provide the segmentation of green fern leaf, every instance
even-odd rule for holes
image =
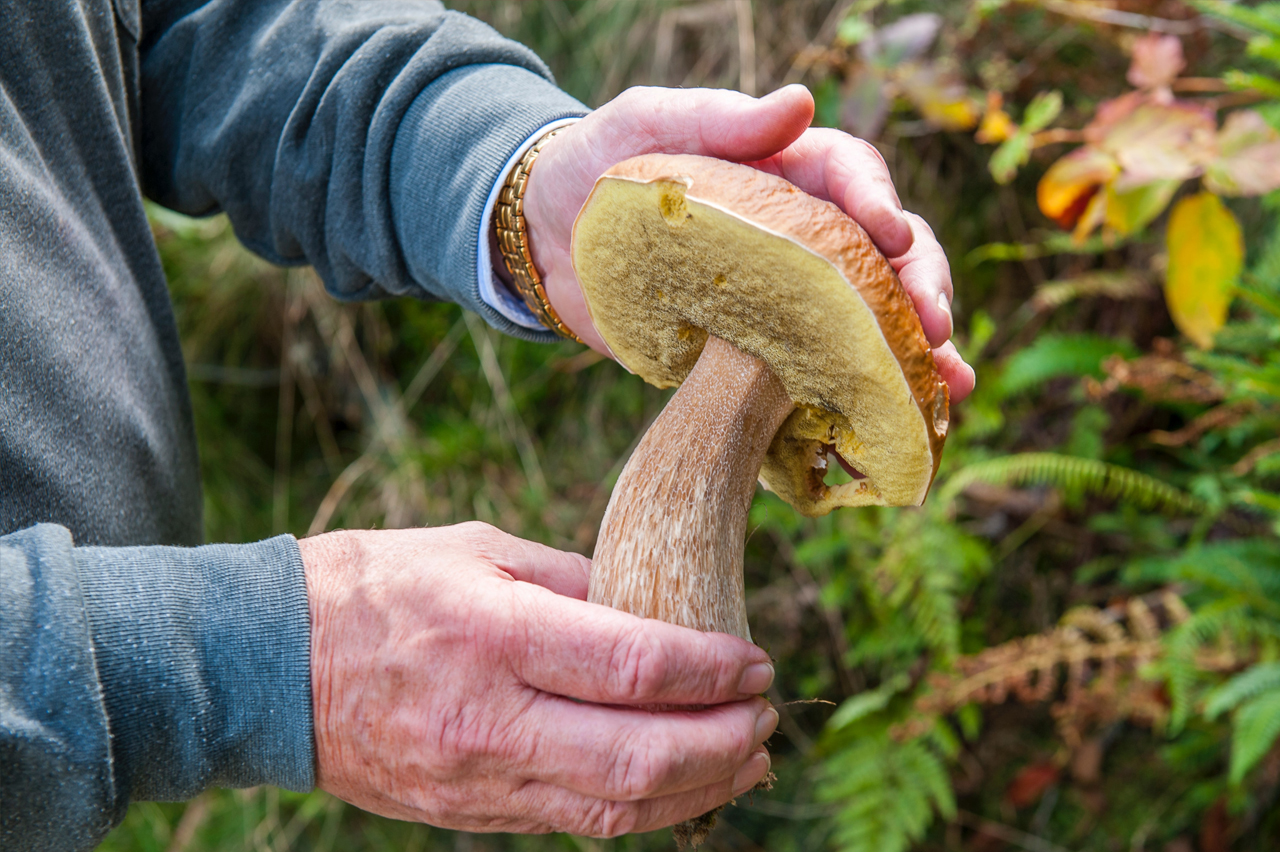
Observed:
[[[880,731],[854,740],[849,746],[826,761],[817,792],[821,800],[840,803],[834,818],[833,839],[840,852],[903,852],[923,837],[936,812],[949,816],[955,812],[954,796],[944,761],[922,738],[900,743],[890,737],[885,726]]]
[[[1280,663],[1260,663],[1236,676],[1212,693],[1206,701],[1204,715],[1211,720],[1236,707],[1242,702],[1253,698],[1263,692],[1280,689]]]
[[[1183,491],[1150,476],[1130,469],[1100,461],[1050,453],[1024,453],[973,463],[961,469],[949,479],[939,495],[944,503],[954,500],[965,487],[976,481],[1007,485],[1048,484],[1072,493],[1098,495],[1130,503],[1142,508],[1193,514],[1203,512],[1205,508],[1202,502]]]
[[[1240,784],[1246,774],[1271,748],[1280,732],[1280,689],[1262,693],[1242,705],[1236,713],[1234,721],[1230,767],[1230,782],[1235,785]]]
[[[1129,356],[1135,354],[1134,347],[1126,342],[1095,335],[1058,335],[1046,334],[1038,338],[1034,343],[1011,356],[1005,364],[1000,380],[1000,395],[1007,397],[1038,386],[1050,379],[1065,376],[1101,376],[1101,363],[1109,356],[1119,353]]]

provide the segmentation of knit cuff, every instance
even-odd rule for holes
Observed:
[[[179,547],[77,548],[75,556],[109,722],[116,789],[131,800],[185,800],[212,786],[241,787],[269,784],[304,792],[314,787],[314,747],[310,682],[310,620],[303,566],[296,540],[287,535],[252,544]]]
[[[585,115],[587,108],[534,72],[513,65],[483,64],[456,69],[431,82],[417,97],[398,128],[391,161],[391,206],[396,235],[412,278],[435,297],[453,301],[481,315],[491,325],[509,335],[528,340],[552,342],[560,340],[553,332],[522,328],[481,299],[478,275],[478,235],[491,188],[505,177],[504,169],[514,152],[539,129],[558,119]]]

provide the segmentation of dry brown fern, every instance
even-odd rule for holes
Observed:
[[[1000,704],[1012,697],[1027,704],[1054,700],[1051,710],[1063,743],[1071,753],[1078,749],[1093,731],[1123,719],[1159,728],[1167,720],[1169,703],[1160,684],[1143,678],[1140,670],[1162,654],[1162,633],[1186,620],[1189,610],[1174,590],[1167,589],[1104,608],[1080,607],[1067,612],[1057,627],[1046,633],[1017,639],[956,660],[953,672],[932,674],[928,691],[917,700],[920,723],[908,723],[900,734],[909,736],[916,725],[971,703]]]

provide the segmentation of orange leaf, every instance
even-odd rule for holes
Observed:
[[[1175,35],[1162,35],[1154,33],[1148,33],[1137,39],[1133,46],[1132,62],[1126,78],[1135,88],[1148,89],[1168,87],[1185,66],[1181,42]]]
[[[1037,201],[1042,212],[1064,228],[1070,228],[1076,223],[1099,188],[1119,173],[1119,166],[1113,157],[1100,149],[1090,146],[1084,146],[1073,151],[1056,161],[1043,176],[1037,188]]]
[[[1206,191],[1180,200],[1174,207],[1166,233],[1168,257],[1165,292],[1168,308],[1177,327],[1202,349],[1212,349],[1214,335],[1225,324],[1233,286],[1242,268],[1244,250],[1241,229],[1234,216],[1217,197]]]
[[[1219,195],[1259,195],[1280,188],[1280,134],[1256,111],[1245,110],[1232,113],[1227,117],[1218,136],[1219,157],[1209,165],[1205,175],[1205,187]]]

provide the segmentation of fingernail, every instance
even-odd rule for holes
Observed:
[[[755,727],[755,743],[762,743],[775,731],[779,721],[779,715],[776,709],[771,706],[765,709],[758,718]]]
[[[947,337],[950,337],[954,329],[954,322],[953,320],[950,301],[945,293],[940,292],[938,295],[937,303],[946,316],[948,324]]]
[[[743,674],[739,684],[738,690],[739,694],[756,695],[765,692],[770,686],[774,679],[774,667],[768,663],[757,663],[747,667]]]
[[[738,796],[750,790],[766,775],[772,763],[766,751],[759,751],[752,755],[736,773],[733,780],[733,796]]]

